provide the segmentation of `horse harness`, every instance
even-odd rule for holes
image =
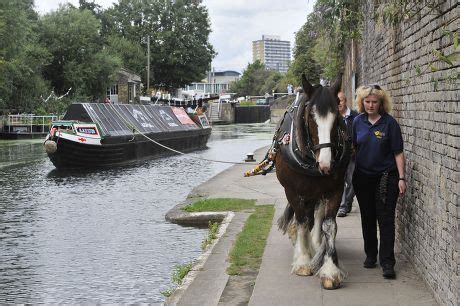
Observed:
[[[340,167],[346,167],[349,161],[351,149],[351,141],[347,135],[346,128],[342,120],[338,120],[337,137],[337,143],[330,142],[313,145],[312,139],[309,130],[309,121],[307,118],[307,125],[305,129],[306,137],[306,145],[304,149],[307,154],[301,155],[301,150],[297,141],[296,129],[294,127],[294,121],[299,111],[304,113],[304,108],[298,105],[300,99],[296,99],[294,103],[288,108],[279,124],[278,128],[274,135],[272,143],[263,160],[252,170],[246,172],[243,176],[250,176],[260,174],[264,175],[269,172],[274,168],[276,155],[281,154],[292,170],[304,175],[311,176],[326,176],[319,171],[317,158],[315,152],[321,149],[330,147],[335,152],[333,162],[333,167],[331,173],[335,173]],[[311,103],[308,101],[305,106],[306,113],[310,114]]]
[[[307,154],[300,155],[301,149],[296,136],[295,120],[296,116],[303,115],[296,112],[299,112],[310,113],[311,103],[309,100],[305,105],[305,112],[302,106],[299,102],[300,98],[296,100],[285,113],[277,131],[274,136],[272,146],[275,151],[279,151],[288,164],[291,169],[302,174],[310,176],[325,176],[319,171],[316,153],[320,149],[330,147],[333,151],[333,167],[331,173],[334,173],[336,169],[347,165],[349,160],[351,148],[351,143],[346,131],[346,128],[341,119],[337,121],[338,126],[337,131],[337,140],[335,143],[331,142],[314,145],[312,139],[309,129],[309,119],[306,120],[305,136],[306,145],[304,150]],[[285,140],[289,138],[289,143]]]

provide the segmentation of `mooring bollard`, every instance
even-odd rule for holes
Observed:
[[[255,162],[256,160],[254,158],[254,153],[250,152],[252,153],[247,153],[247,158],[246,156],[245,162]]]

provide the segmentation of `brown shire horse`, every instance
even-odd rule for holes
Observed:
[[[338,266],[338,260],[335,244],[335,239],[337,230],[336,217],[343,191],[345,170],[350,156],[350,142],[346,133],[346,129],[338,112],[338,105],[337,94],[340,88],[341,76],[331,87],[313,86],[307,81],[306,77],[302,74],[302,82],[303,92],[298,95],[291,109],[287,111],[278,131],[277,136],[279,144],[275,161],[278,180],[284,188],[288,203],[283,216],[278,221],[279,228],[286,232],[289,227],[289,232],[293,231],[294,253],[292,267],[292,272],[306,277],[317,273],[320,277],[322,285],[325,289],[335,289],[339,287],[345,275],[344,271]]]

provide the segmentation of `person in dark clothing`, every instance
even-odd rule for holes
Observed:
[[[356,101],[360,114],[354,119],[352,127],[352,138],[355,154],[356,163],[352,181],[359,205],[361,213],[362,228],[366,258],[364,262],[364,268],[375,268],[378,254],[384,278],[396,278],[394,269],[395,261],[394,251],[395,231],[395,211],[398,195],[403,196],[406,190],[405,173],[405,157],[403,151],[403,143],[400,126],[394,118],[388,114],[391,108],[391,100],[386,91],[377,85],[358,87],[356,94]],[[380,245],[378,250],[377,223],[379,227],[380,239]]]
[[[345,184],[341,202],[337,216],[340,217],[344,217],[351,211],[353,199],[355,195],[353,188],[352,181],[352,177],[355,166],[355,162],[353,158],[349,162],[345,177]],[[338,107],[340,115],[341,114],[346,125],[348,137],[351,139],[352,131],[352,125],[354,118],[359,114],[354,110],[350,109],[347,105],[346,101],[346,97],[343,92],[339,92],[338,95],[339,102]]]

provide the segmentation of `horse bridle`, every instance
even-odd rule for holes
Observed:
[[[326,175],[318,170],[318,161],[315,152],[323,148],[336,148],[332,152],[332,166],[331,173],[334,173],[335,169],[342,168],[348,163],[350,152],[349,140],[346,136],[346,128],[338,113],[333,128],[336,127],[337,139],[331,139],[331,142],[314,145],[312,139],[310,129],[310,118],[305,122],[305,114],[310,117],[311,116],[311,108],[313,104],[304,97],[299,100],[299,94],[294,102],[289,108],[280,122],[279,127],[274,137],[274,141],[277,149],[286,160],[290,168],[303,175],[312,176],[322,176]],[[284,136],[287,134],[292,137],[284,144]],[[303,141],[298,141],[299,134]],[[290,121],[286,120],[286,118],[290,118]]]
[[[307,101],[307,105],[305,107],[305,113],[303,113],[307,116],[306,133],[306,137],[308,148],[306,148],[311,154],[313,158],[317,161],[317,158],[315,153],[319,150],[323,148],[329,148],[333,149],[337,147],[337,145],[331,142],[327,143],[323,143],[315,145],[313,145],[309,129],[309,120],[311,105],[310,101]],[[338,142],[340,142],[340,133],[341,129],[339,127],[338,129]]]

